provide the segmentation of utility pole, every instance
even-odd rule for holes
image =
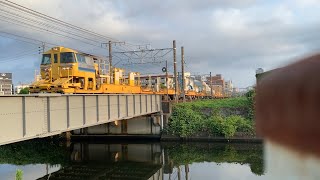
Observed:
[[[185,102],[185,79],[184,64],[184,48],[182,45],[181,50],[181,62],[182,76],[182,90],[183,102]]]
[[[166,98],[167,96],[166,100],[169,101],[169,97],[168,92],[169,87],[167,86],[169,86],[168,79],[168,64],[166,59]]]
[[[213,94],[212,83],[212,75],[210,71],[210,86],[211,94],[211,98],[213,98]]]
[[[112,61],[112,42],[110,41],[108,42],[109,54],[109,69],[110,83],[111,85],[113,82],[113,76],[112,78],[113,74]]]
[[[110,82],[112,85],[113,81],[113,71],[112,56],[112,46],[113,44],[117,45],[117,44],[121,45],[121,44],[125,45],[125,42],[118,42],[112,41],[108,41],[108,43],[101,43],[101,48],[102,46],[103,45],[108,46],[109,60],[109,68]]]
[[[39,54],[42,55],[45,51],[45,43],[43,41],[41,47],[39,45]]]
[[[46,52],[45,51],[45,43],[43,41],[42,46],[42,53]]]
[[[177,95],[178,87],[177,69],[176,64],[177,64],[176,59],[176,42],[177,41],[173,40],[173,52],[174,68],[174,75],[175,91],[175,99],[176,103],[178,99]]]

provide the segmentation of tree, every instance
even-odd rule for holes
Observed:
[[[29,88],[27,87],[22,89],[21,89],[19,93],[20,94],[29,94]]]

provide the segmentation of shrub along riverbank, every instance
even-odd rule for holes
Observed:
[[[168,127],[165,129],[165,133],[182,137],[212,136],[223,136],[227,138],[233,137],[237,136],[238,137],[246,136],[244,137],[254,137],[253,104],[253,97],[254,93],[248,92],[246,97],[242,97],[223,99],[206,100],[202,100],[191,102],[177,104],[173,107],[173,111],[169,121]]]

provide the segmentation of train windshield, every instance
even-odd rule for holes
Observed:
[[[51,54],[43,54],[41,64],[43,65],[47,64],[51,64],[50,58],[51,60]]]
[[[63,52],[65,53],[61,53],[60,56],[60,63],[72,63],[76,62],[75,59],[74,53],[72,52]]]

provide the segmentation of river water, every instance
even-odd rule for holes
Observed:
[[[263,148],[261,144],[242,144],[200,143],[170,143],[148,142],[75,142],[67,144],[40,139],[38,140],[28,141],[4,146],[0,146],[0,179],[8,180],[15,179],[16,171],[19,169],[23,171],[23,180],[32,180],[37,179],[41,180],[84,179],[134,179],[167,180],[192,179],[196,180],[207,179],[255,180],[266,179],[263,164]]]

